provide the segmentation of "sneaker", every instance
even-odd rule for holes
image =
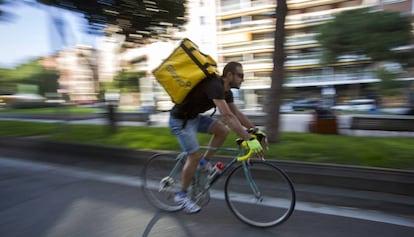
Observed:
[[[201,209],[201,207],[199,206],[189,198],[188,197],[187,195],[184,195],[177,193],[174,198],[174,201],[179,204],[182,205],[183,209],[186,213],[191,214],[198,213]]]

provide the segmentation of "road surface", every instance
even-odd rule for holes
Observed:
[[[201,237],[266,236],[306,237],[310,236],[325,237],[363,237],[371,236],[380,237],[414,237],[414,219],[373,211],[352,209],[299,202],[295,211],[289,220],[280,226],[266,229],[253,228],[238,221],[229,211],[222,197],[214,198],[199,214],[189,215],[182,213],[165,213],[157,211],[144,198],[140,189],[141,180],[139,176],[130,176],[54,164],[18,160],[0,155],[0,232],[2,237],[14,237],[85,236],[89,237],[154,236],[184,237],[189,236]]]

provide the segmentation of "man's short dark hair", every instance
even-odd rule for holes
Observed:
[[[227,73],[231,72],[232,73],[236,73],[236,68],[238,67],[242,67],[242,64],[238,62],[232,61],[228,63],[224,67],[222,76],[225,77]]]

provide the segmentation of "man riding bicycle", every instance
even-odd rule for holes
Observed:
[[[237,62],[230,62],[223,68],[223,73],[221,78],[217,77],[205,79],[201,82],[188,94],[183,103],[175,105],[171,110],[169,123],[172,133],[176,135],[181,147],[188,155],[183,170],[182,184],[181,191],[176,194],[175,201],[183,206],[185,212],[190,213],[196,213],[201,210],[200,206],[193,202],[187,195],[187,190],[197,168],[204,169],[210,166],[210,160],[214,153],[213,149],[207,150],[204,155],[201,153],[197,137],[197,132],[213,134],[208,147],[220,147],[224,142],[228,134],[230,129],[243,139],[254,153],[262,153],[263,149],[259,141],[252,137],[246,129],[250,129],[258,130],[255,126],[237,107],[234,103],[234,99],[231,89],[235,88],[239,89],[244,79],[243,66]],[[224,122],[222,122],[210,116],[201,114],[215,107],[218,109]]]

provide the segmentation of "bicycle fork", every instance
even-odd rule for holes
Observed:
[[[263,201],[263,197],[258,187],[254,181],[251,175],[250,168],[249,169],[250,163],[247,161],[243,161],[242,163],[244,174],[246,178],[248,184],[254,196],[259,202]]]

